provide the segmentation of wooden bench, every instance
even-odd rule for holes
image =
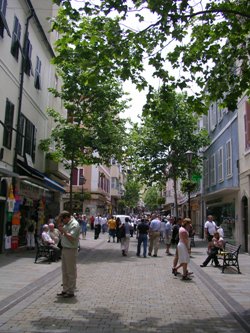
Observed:
[[[230,243],[226,242],[223,250],[217,255],[218,259],[222,260],[222,273],[224,273],[225,268],[228,267],[236,267],[238,274],[241,274],[239,266],[238,256],[241,245],[234,245]]]
[[[37,260],[40,258],[45,258],[49,261],[47,262],[50,263],[53,261],[54,253],[53,249],[52,249],[48,246],[44,245],[40,239],[37,240],[36,248],[36,252],[35,263],[37,263]]]

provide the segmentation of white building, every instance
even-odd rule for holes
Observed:
[[[0,251],[4,248],[6,237],[11,237],[12,247],[14,248],[25,243],[24,233],[26,222],[34,214],[39,225],[45,222],[48,212],[54,214],[60,210],[60,194],[63,190],[63,180],[68,179],[68,175],[60,166],[46,163],[45,155],[38,147],[40,140],[47,138],[53,125],[46,112],[48,107],[52,107],[63,113],[64,111],[59,100],[55,100],[47,88],[56,87],[59,83],[54,66],[50,63],[54,53],[52,45],[56,38],[56,34],[49,32],[50,24],[47,18],[56,13],[57,7],[49,0],[0,0],[0,145],[1,149],[0,168],[1,185],[0,206],[0,218],[3,223],[0,230]],[[11,211],[7,204],[7,199],[13,187],[15,207]]]

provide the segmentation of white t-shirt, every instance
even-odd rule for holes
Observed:
[[[215,231],[216,233],[217,228],[216,223],[213,221],[206,221],[204,226],[205,230],[206,228],[207,230],[210,235],[214,235]]]

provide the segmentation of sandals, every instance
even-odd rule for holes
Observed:
[[[182,280],[188,281],[193,280],[187,275],[183,275],[182,278]]]

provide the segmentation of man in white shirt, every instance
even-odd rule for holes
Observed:
[[[205,223],[204,227],[205,235],[206,240],[207,238],[208,244],[208,248],[207,250],[209,254],[212,246],[212,241],[214,234],[218,228],[216,224],[213,220],[213,216],[212,215],[208,215],[207,220]]]
[[[161,223],[160,219],[158,215],[153,215],[150,223],[149,230],[149,249],[148,254],[150,257],[153,249],[154,251],[154,257],[157,257],[158,248],[159,248],[160,235]]]

